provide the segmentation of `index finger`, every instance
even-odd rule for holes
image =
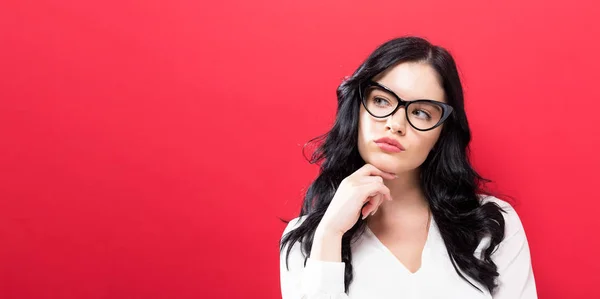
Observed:
[[[368,163],[356,171],[358,173],[363,175],[367,175],[371,176],[375,175],[380,176],[386,179],[392,179],[397,178],[397,175],[393,173],[385,172],[377,168],[373,165]]]

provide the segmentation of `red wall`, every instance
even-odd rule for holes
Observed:
[[[455,55],[464,80],[468,113],[473,132],[474,163],[483,174],[495,181],[497,189],[514,197],[529,238],[540,298],[599,298],[600,262],[596,255],[600,249],[598,180],[600,135],[597,122],[600,111],[598,19],[600,6],[592,1],[391,1],[385,2],[309,1],[153,1],[4,1],[0,6],[0,298],[279,298],[278,239],[284,227],[276,217],[296,217],[304,190],[318,171],[301,157],[301,144],[327,130],[335,113],[335,88],[378,44],[398,35],[419,34],[449,48]]]

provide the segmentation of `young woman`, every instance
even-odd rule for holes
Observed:
[[[475,172],[468,159],[468,147],[471,136],[465,112],[462,87],[453,57],[444,49],[418,37],[404,37],[391,40],[378,47],[355,72],[337,89],[338,107],[336,120],[332,129],[321,138],[322,142],[312,157],[311,163],[320,163],[320,173],[308,190],[299,216],[288,223],[280,243],[282,299],[319,298],[413,298],[502,299],[537,298],[527,239],[518,215],[510,204],[492,195],[485,195],[482,190],[484,179]]]

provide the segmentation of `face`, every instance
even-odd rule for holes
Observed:
[[[384,171],[398,174],[410,172],[418,168],[425,160],[438,139],[443,125],[428,131],[419,131],[412,127],[406,118],[405,108],[401,107],[392,115],[385,118],[374,118],[361,103],[359,121],[358,150],[364,161]],[[408,101],[420,99],[427,99],[446,103],[445,94],[439,76],[435,70],[427,64],[418,62],[406,62],[397,65],[372,79],[391,90],[403,100]],[[400,143],[404,150],[398,152],[391,148],[386,148],[384,144],[374,142],[385,136]],[[421,112],[416,111],[414,115],[419,118]]]

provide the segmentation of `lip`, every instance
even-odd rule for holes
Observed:
[[[378,145],[378,146],[384,150],[386,150],[396,152],[400,152],[405,150],[405,148],[397,141],[393,139],[386,137],[378,139],[373,141]]]

